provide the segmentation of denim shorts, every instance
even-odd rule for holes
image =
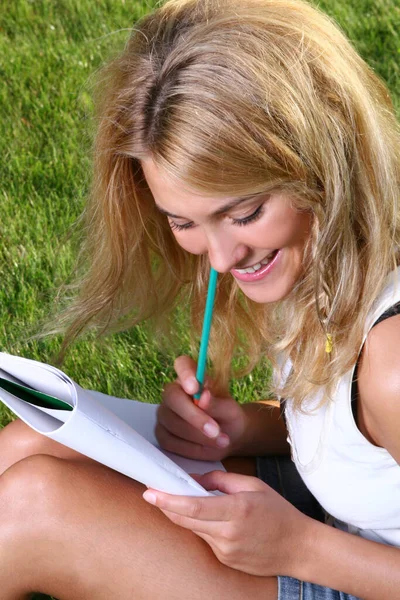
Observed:
[[[289,456],[265,457],[256,457],[257,476],[284,497],[303,513],[321,522],[325,522],[325,513],[317,501],[312,495],[303,482],[293,462]],[[333,589],[285,576],[278,576],[278,600],[361,600],[354,596]]]

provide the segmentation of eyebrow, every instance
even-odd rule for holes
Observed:
[[[226,204],[211,214],[212,217],[217,216],[226,212],[227,212],[238,205],[242,202],[248,200],[254,199],[264,194],[254,194],[254,195],[239,197]],[[171,218],[185,219],[186,217],[179,216],[174,214],[167,211],[161,207],[155,202],[157,209],[163,214]]]

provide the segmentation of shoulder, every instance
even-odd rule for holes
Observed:
[[[369,333],[361,355],[358,371],[358,386],[360,407],[368,431],[376,444],[387,449],[396,461],[400,463],[400,324],[400,313],[376,325]]]

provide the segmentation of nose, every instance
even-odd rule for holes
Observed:
[[[207,235],[207,249],[210,262],[211,265],[217,272],[222,273],[228,272],[245,258],[249,251],[249,249],[245,244],[239,243],[235,240],[223,235]]]

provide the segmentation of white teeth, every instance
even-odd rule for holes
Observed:
[[[249,268],[242,270],[248,273],[253,273],[257,271],[261,268],[262,265],[261,262],[251,266],[253,267],[247,267]]]
[[[274,256],[276,251],[274,251],[260,262],[263,264],[268,264],[270,261]]]
[[[247,273],[249,272],[249,269],[245,268],[247,269],[236,269],[237,272],[242,274]],[[250,270],[250,272],[254,272],[251,270]]]
[[[262,266],[268,264],[274,256],[276,252],[277,251],[273,251],[272,253],[258,263],[250,267],[243,269],[237,269],[235,270],[239,273],[254,273],[259,270]]]

